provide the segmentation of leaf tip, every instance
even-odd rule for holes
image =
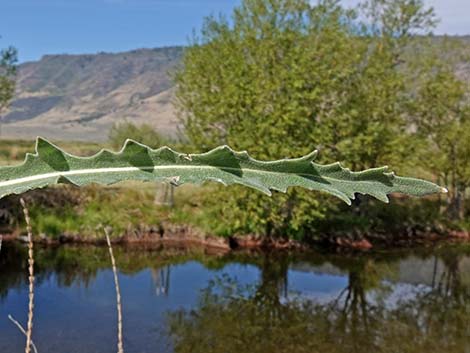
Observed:
[[[446,194],[448,193],[448,189],[444,187],[441,187],[440,190],[441,193]]]
[[[221,147],[220,145],[220,150],[229,151],[234,151],[227,145],[222,145]]]
[[[312,163],[317,157],[318,155],[318,150],[315,150],[301,158],[301,160],[307,161]]]
[[[319,151],[318,153],[318,150],[314,150],[309,154],[308,153],[307,157],[312,160],[316,159],[318,155]]]
[[[141,144],[140,143],[132,139],[128,138],[124,141],[123,148],[124,148],[129,145],[137,144]]]

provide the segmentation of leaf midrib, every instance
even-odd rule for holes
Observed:
[[[35,175],[31,176],[8,180],[0,182],[0,187],[10,186],[46,179],[63,176],[65,177],[77,175],[114,173],[119,172],[130,172],[142,170],[174,169],[197,169],[220,170],[247,171],[260,174],[268,173],[273,174],[286,174],[302,176],[317,179],[321,179],[336,180],[336,179],[325,176],[320,177],[306,173],[277,172],[275,171],[262,170],[247,168],[242,168],[224,167],[184,165],[178,165],[164,166],[158,165],[160,166],[124,167],[100,168],[93,168],[54,172]]]

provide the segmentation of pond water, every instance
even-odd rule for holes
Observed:
[[[122,296],[124,343],[125,352],[202,352],[206,353],[279,352],[387,352],[470,353],[470,248],[454,247],[416,251],[346,255],[327,255],[319,253],[251,253],[209,254],[203,249],[146,249],[115,247]],[[40,353],[116,352],[117,332],[116,296],[107,248],[64,246],[55,248],[36,248],[36,283],[33,339]],[[28,295],[26,247],[16,244],[4,244],[0,257],[0,352],[24,352],[24,336],[8,319],[9,314],[26,326]]]

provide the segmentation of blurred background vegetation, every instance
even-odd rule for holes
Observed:
[[[60,192],[56,190],[31,193],[33,223],[39,232],[56,235],[65,232],[92,234],[101,223],[115,223],[115,235],[127,231],[133,227],[158,225],[165,222],[189,224],[209,233],[221,235],[250,234],[293,238],[306,241],[314,240],[319,236],[343,233],[360,238],[365,234],[399,234],[416,230],[441,232],[469,229],[470,145],[470,108],[468,80],[460,72],[470,53],[458,38],[434,37],[432,31],[437,22],[434,12],[420,0],[367,0],[355,9],[345,9],[338,0],[322,0],[313,6],[309,0],[245,0],[235,9],[231,19],[213,16],[206,18],[201,32],[194,35],[174,76],[176,87],[176,103],[184,129],[180,138],[168,138],[148,125],[137,126],[129,122],[116,124],[110,132],[108,146],[118,150],[128,137],[153,147],[167,145],[185,152],[202,152],[225,143],[237,150],[247,150],[256,159],[275,159],[305,155],[315,149],[319,150],[319,163],[339,162],[354,170],[386,165],[399,174],[425,178],[447,187],[450,194],[422,200],[393,197],[389,206],[361,196],[350,208],[328,195],[291,188],[287,194],[276,193],[270,198],[242,187],[225,188],[219,185],[187,186],[176,191],[175,207],[153,206],[159,186],[124,184],[116,188],[87,188],[67,206],[50,205],[36,201],[41,193]],[[2,102],[10,101],[14,52],[3,51],[1,69]],[[26,150],[31,150],[32,143],[1,141],[0,158],[9,162],[22,159]],[[94,144],[65,143],[60,146],[78,154],[86,154],[99,148]],[[72,188],[60,188],[70,195],[75,195]],[[5,218],[4,223],[10,226],[16,222]]]
[[[306,0],[246,0],[235,11],[232,19],[208,17],[202,31],[185,53],[182,67],[176,75],[178,104],[188,138],[200,151],[227,143],[234,148],[248,150],[255,158],[272,159],[304,155],[314,149],[320,149],[319,161],[327,163],[337,161],[355,170],[388,164],[396,172],[430,179],[449,187],[450,192],[445,204],[436,199],[426,215],[422,213],[427,201],[408,201],[405,207],[398,199],[387,209],[366,198],[359,198],[354,207],[348,210],[332,198],[293,188],[286,194],[277,193],[270,199],[243,188],[218,189],[216,195],[207,196],[222,201],[207,209],[217,221],[229,220],[227,232],[257,233],[303,237],[321,229],[333,231],[344,223],[368,227],[383,222],[405,224],[404,216],[408,221],[432,223],[439,219],[463,221],[468,215],[465,205],[470,179],[469,157],[470,139],[468,82],[458,75],[459,64],[468,60],[468,53],[458,40],[443,37],[438,40],[430,34],[437,20],[432,9],[419,0],[369,0],[354,10],[346,10],[339,1],[324,0],[313,6]]]

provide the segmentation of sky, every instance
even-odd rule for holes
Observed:
[[[222,13],[230,16],[233,8],[242,0],[0,0],[0,49],[12,44],[18,49],[20,62],[37,60],[46,54],[58,54],[65,53],[74,54],[104,52],[117,52],[146,47],[156,47],[187,44],[192,32],[199,29],[205,16]],[[434,7],[438,16],[441,20],[434,34],[470,34],[470,0],[424,0],[427,5]],[[343,0],[344,4],[351,6],[360,0]]]

